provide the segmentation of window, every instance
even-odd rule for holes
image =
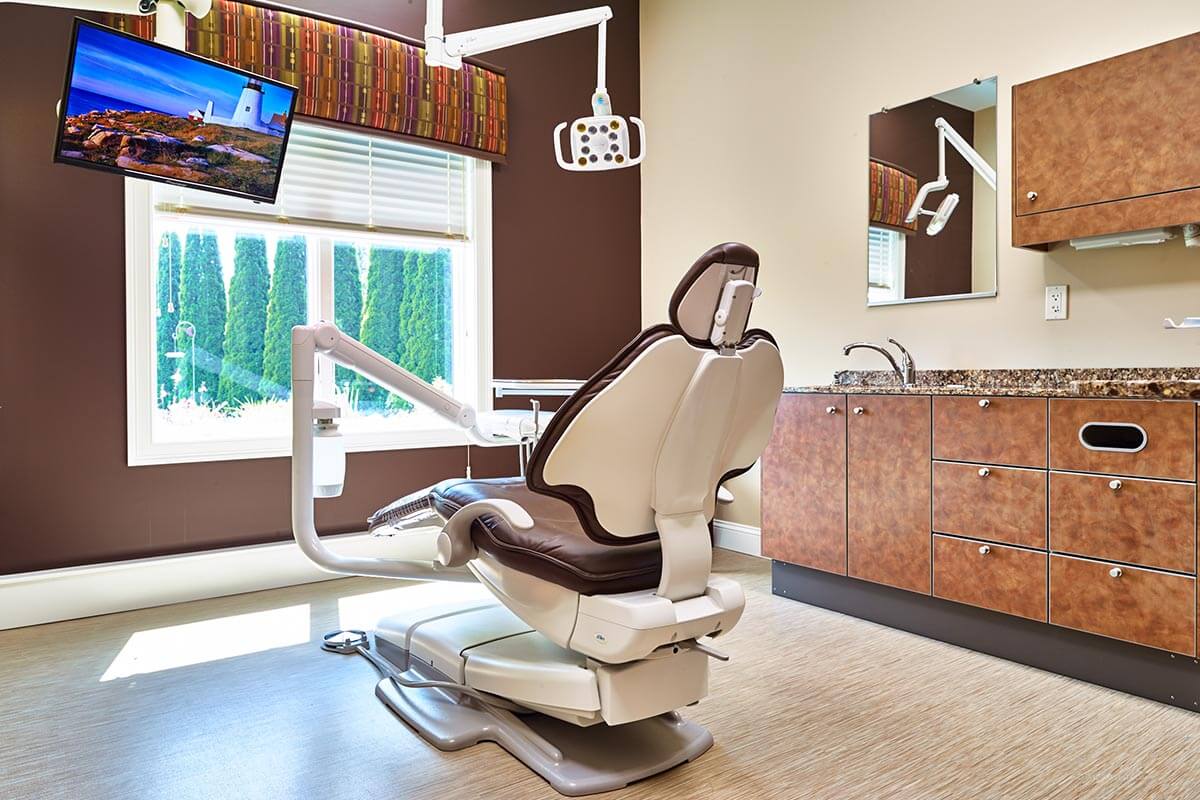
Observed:
[[[873,303],[902,300],[904,296],[905,235],[893,230],[869,226],[868,231],[868,267],[869,273],[868,302]]]
[[[490,321],[490,164],[473,159],[372,134],[296,121],[293,128],[276,204],[266,204],[184,188],[130,179],[126,182],[129,457],[130,465],[280,456],[290,454],[290,332],[293,325],[325,319],[412,371],[478,408],[490,408],[490,354],[481,335]],[[339,403],[348,450],[367,450],[463,444],[463,434],[428,411],[416,408],[365,379],[320,357],[317,366],[317,397]]]

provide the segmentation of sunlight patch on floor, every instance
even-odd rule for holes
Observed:
[[[409,584],[397,588],[343,597],[338,599],[339,627],[344,630],[353,629],[369,631],[375,628],[381,618],[398,612],[429,608],[465,601],[486,600],[493,598],[491,593],[480,584],[456,582],[426,582]]]
[[[210,662],[308,642],[310,638],[310,605],[304,604],[265,611],[231,616],[137,632],[132,635],[101,677],[101,682]]]

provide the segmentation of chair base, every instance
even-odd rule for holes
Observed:
[[[402,688],[386,677],[377,684],[375,695],[433,746],[446,751],[459,750],[487,740],[499,745],[547,781],[559,794],[580,796],[615,790],[699,757],[714,744],[709,731],[674,712],[619,726],[600,724],[582,727],[537,713],[514,714],[502,708],[438,689]],[[414,659],[402,676],[416,680],[447,680],[444,675]]]

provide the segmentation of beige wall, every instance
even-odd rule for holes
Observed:
[[[1121,0],[1013,0],[1003,3],[938,4],[914,17],[911,4],[882,0],[830,3],[790,0],[644,0],[641,4],[641,107],[650,135],[649,155],[641,168],[643,321],[663,321],[669,292],[693,258],[717,241],[742,240],[761,252],[763,295],[752,320],[780,338],[788,384],[826,383],[836,368],[881,366],[869,352],[843,359],[839,346],[853,339],[897,338],[908,346],[922,368],[1193,365],[1200,354],[1200,335],[1160,330],[1162,317],[1200,313],[1200,253],[1185,252],[1179,240],[1155,247],[1085,253],[1060,248],[1046,254],[1010,248],[1010,102],[1012,85],[1200,29],[1200,4],[1192,0],[1145,0],[1135,6]],[[867,310],[864,302],[867,115],[882,107],[998,74],[999,297]],[[758,524],[757,481],[746,475],[734,488],[741,499],[722,516],[745,524]],[[1043,286],[1056,283],[1070,284],[1069,321],[1043,321]]]
[[[996,266],[998,251],[998,240],[996,236],[997,215],[996,194],[976,171],[974,177],[972,199],[972,291],[977,292],[992,291],[996,286]],[[974,116],[974,134],[972,145],[984,160],[994,167],[997,163],[997,141],[996,107],[990,107],[976,112]]]

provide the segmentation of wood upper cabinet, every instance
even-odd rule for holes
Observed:
[[[937,396],[933,400],[934,459],[1045,468],[1047,456],[1047,401],[1041,398]]]
[[[1012,87],[1013,246],[1038,245],[1080,237],[1180,224],[1200,220],[1200,148],[1195,147],[1195,131],[1200,128],[1200,34],[1194,34]]]
[[[1196,448],[1195,406],[1192,402],[1167,401],[1092,399],[1051,399],[1050,404],[1050,469],[1191,481],[1195,480]]]
[[[923,593],[930,592],[931,528],[931,398],[913,396],[852,395],[848,397],[847,436],[847,568],[850,576]]]
[[[764,556],[844,575],[846,571],[846,396],[840,395],[805,394],[784,394],[776,414],[774,432],[762,458],[762,551]]]

